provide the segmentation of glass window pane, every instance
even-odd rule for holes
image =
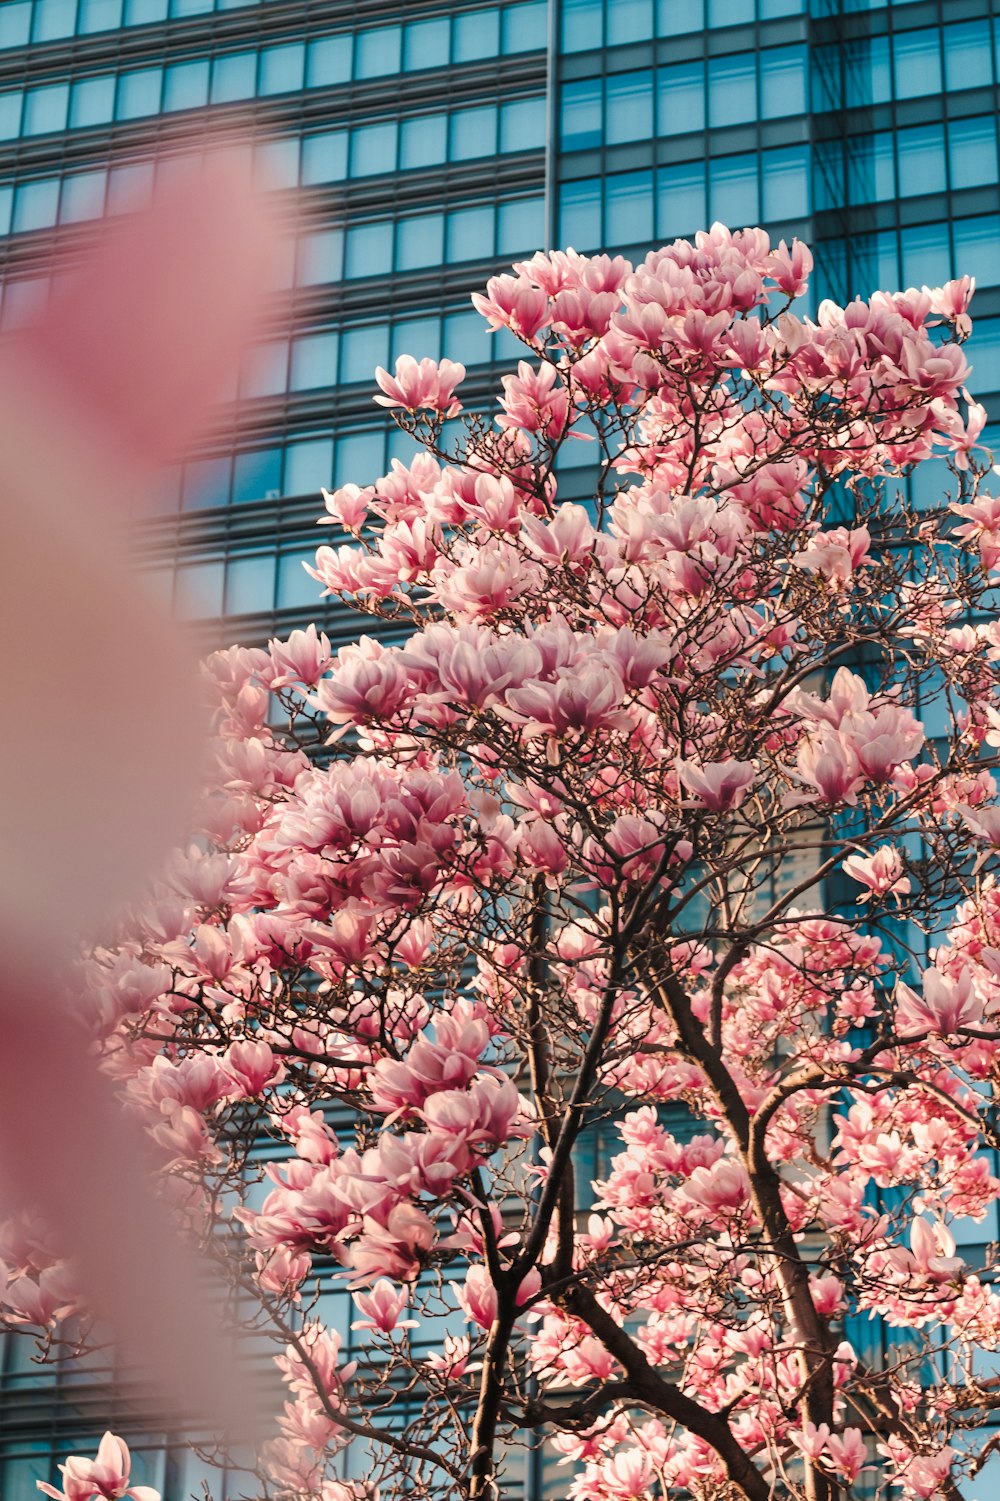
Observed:
[[[453,62],[460,63],[498,56],[500,46],[499,11],[493,9],[455,15],[453,19]]]
[[[0,139],[14,139],[19,135],[22,111],[22,90],[0,93]]]
[[[226,566],[225,595],[225,614],[230,615],[268,612],[274,607],[275,557],[273,552],[253,555],[229,557]]]
[[[946,88],[949,92],[972,87],[987,86],[992,83],[992,49],[988,19],[943,27],[943,32]]]
[[[314,565],[316,546],[295,551],[282,553],[278,561],[277,608],[302,608],[315,607],[321,594],[323,586],[305,571],[305,564]]]
[[[72,86],[69,113],[69,124],[72,129],[107,123],[114,117],[115,78],[112,74],[76,80]]]
[[[443,354],[445,358],[460,362],[468,367],[490,363],[492,356],[491,335],[484,319],[476,311],[463,312],[446,315],[443,321]]]
[[[706,190],[704,186],[704,165],[699,162],[687,162],[679,167],[661,167],[658,176],[658,193],[656,197],[656,235],[667,243],[705,228],[709,218],[706,207]]]
[[[403,38],[403,68],[408,71],[446,66],[449,61],[450,27],[448,17],[437,17],[431,19],[411,22],[404,27]]]
[[[348,32],[315,39],[308,44],[306,82],[309,88],[324,87],[346,82],[351,75],[353,35]]]
[[[610,144],[649,139],[653,134],[653,78],[652,69],[609,76],[606,81],[605,139]]]
[[[389,367],[389,328],[384,324],[346,326],[342,331],[341,348],[340,378],[341,384],[369,383],[374,385],[374,371],[376,366]]]
[[[101,217],[103,213],[107,179],[107,170],[101,169],[88,172],[71,174],[63,179],[59,213],[60,223],[84,221]]]
[[[447,135],[448,117],[444,112],[402,120],[400,126],[399,149],[399,164],[401,171],[443,163],[447,156]]]
[[[335,483],[338,487],[350,482],[366,486],[383,473],[385,448],[383,428],[350,432],[338,435],[336,443],[335,462]]]
[[[203,107],[208,101],[209,69],[208,59],[171,64],[167,67],[164,74],[163,108],[166,112]]]
[[[439,316],[432,316],[397,320],[392,329],[390,357],[393,368],[397,358],[403,354],[409,354],[418,360],[425,358],[436,360],[440,358],[441,329]]]
[[[154,164],[150,162],[125,163],[110,169],[109,180],[106,210],[109,214],[128,212],[148,204],[152,194],[154,179]]]
[[[736,56],[709,59],[708,67],[709,124],[714,127],[730,125],[753,120],[757,117],[756,76],[756,61],[754,56]]]
[[[739,228],[754,225],[759,217],[757,170],[757,157],[750,154],[716,160],[709,163],[710,181],[710,219],[720,221],[731,228]]]
[[[940,93],[942,85],[941,74],[939,33],[937,28],[928,28],[917,31],[897,33],[893,39],[893,53],[895,94],[897,99],[918,97]]]
[[[305,495],[314,493],[332,484],[334,443],[330,437],[292,443],[286,446],[284,491],[286,495]]]
[[[297,286],[315,285],[338,281],[342,275],[343,259],[343,231],[331,230],[305,235],[299,238],[297,250],[296,281]]]
[[[292,341],[290,384],[290,390],[308,390],[335,386],[337,379],[338,335],[335,330],[300,336]]]
[[[397,125],[395,121],[356,127],[351,133],[351,176],[356,177],[389,173],[396,170]]]
[[[231,458],[227,455],[191,460],[184,465],[182,491],[182,508],[189,511],[225,506],[228,502],[231,472]]]
[[[602,87],[600,79],[585,79],[564,84],[561,93],[560,124],[562,150],[568,151],[598,148],[602,140]]]
[[[658,118],[657,127],[659,135],[667,137],[705,128],[705,101],[704,64],[697,62],[658,69],[657,79],[658,97]]]
[[[849,191],[851,202],[856,204],[890,200],[895,196],[895,177],[893,139],[889,131],[876,134],[847,138]]]
[[[803,146],[763,153],[761,176],[763,195],[763,215],[765,224],[781,221],[807,218],[810,212],[809,193],[809,162],[808,149]]]
[[[589,252],[602,248],[601,209],[601,178],[592,178],[561,184],[559,192],[559,225],[558,244],[563,247],[571,247],[581,252]]]
[[[170,10],[171,18],[177,18],[210,13],[213,7],[213,0],[170,0]]]
[[[162,72],[161,68],[146,68],[119,74],[116,113],[117,119],[130,119],[154,114],[159,111],[161,90]]]
[[[534,150],[544,148],[546,131],[546,100],[542,97],[512,101],[500,107],[499,149],[502,153]]]
[[[903,284],[907,287],[937,286],[949,278],[950,270],[950,260],[947,223],[901,229],[900,237]]]
[[[851,258],[851,294],[867,297],[876,289],[896,289],[901,282],[896,231],[882,231],[875,234],[852,237],[850,244]]]
[[[491,105],[453,111],[450,116],[449,135],[449,159],[453,161],[480,157],[494,154],[496,150],[497,120],[497,106]]]
[[[605,181],[605,236],[609,244],[635,246],[651,241],[653,237],[654,205],[653,172],[646,172],[609,175]]]
[[[14,191],[12,186],[8,185],[0,188],[0,235],[5,235],[10,232],[12,219]]]
[[[607,8],[607,45],[611,46],[650,39],[653,35],[653,0],[616,0]]]
[[[344,180],[347,174],[347,158],[348,132],[344,130],[334,130],[305,135],[302,140],[301,179],[303,186]]]
[[[139,26],[164,19],[168,16],[168,0],[125,0],[125,25],[130,26],[134,25]]]
[[[545,241],[544,218],[544,198],[521,199],[499,204],[497,222],[497,254],[502,256],[524,253],[529,254],[542,247]]]
[[[23,232],[53,227],[57,221],[60,178],[53,177],[19,184],[15,192],[12,224],[14,232]]]
[[[996,126],[993,115],[964,120],[951,121],[948,126],[950,182],[953,189],[993,184],[997,181],[998,173]]]
[[[954,243],[954,274],[975,276],[979,288],[1000,285],[1000,215],[992,214],[953,222],[952,228]]]
[[[256,89],[257,55],[253,50],[219,55],[213,60],[210,98],[212,103],[223,103],[244,100],[255,97]]]
[[[545,50],[547,43],[547,32],[548,8],[546,0],[524,0],[524,3],[507,4],[504,8],[502,18],[501,50],[505,54],[510,54]],[[624,0],[616,0],[616,4],[621,4]]]
[[[76,14],[76,0],[35,0],[32,42],[43,42],[70,36],[74,33]]]
[[[686,34],[702,29],[704,25],[704,0],[658,0],[656,21],[658,36],[668,36]]]
[[[282,494],[282,448],[268,448],[243,451],[236,454],[233,469],[232,499],[236,504],[263,499],[276,499]]]
[[[760,52],[761,115],[766,119],[804,113],[807,109],[807,77],[808,55],[805,47],[789,47]]]
[[[724,27],[730,25],[742,24],[754,20],[754,0],[708,0],[708,25],[712,27]]]
[[[600,48],[603,42],[603,0],[562,0],[561,11],[562,28],[561,49],[564,54]]]
[[[34,135],[64,130],[66,126],[69,100],[69,83],[61,83],[27,90],[24,99],[24,112],[22,130],[23,135]]]
[[[398,25],[361,31],[356,35],[355,44],[354,76],[359,79],[375,77],[398,73],[401,67],[401,29]]]
[[[284,394],[287,386],[288,364],[288,340],[274,340],[252,346],[244,355],[241,367],[239,385],[239,396],[241,400]]]
[[[899,131],[897,137],[899,194],[904,197],[918,195],[923,193],[944,191],[946,184],[944,133],[942,124]]]
[[[844,54],[845,101],[848,108],[855,108],[888,101],[892,96],[891,72],[889,58],[889,37],[884,36],[846,44]]]
[[[14,0],[0,7],[0,48],[4,49],[17,47],[27,44],[30,38],[31,12],[31,0]]]
[[[189,563],[178,566],[175,577],[174,612],[181,619],[209,618],[220,615],[222,610],[224,575],[224,563],[220,560]]]
[[[969,383],[979,399],[986,393],[1000,392],[1000,319],[985,319],[976,321],[973,338],[965,350],[973,368],[973,378]]]
[[[305,60],[305,47],[303,43],[293,43],[263,48],[260,52],[258,86],[258,95],[269,95],[297,91],[303,87]]]
[[[349,279],[388,274],[392,268],[393,225],[391,221],[380,221],[373,223],[352,225],[347,229],[344,274]]]
[[[446,259],[449,264],[469,261],[490,259],[494,254],[495,232],[495,207],[491,204],[452,211],[447,217]]]
[[[122,15],[122,0],[80,0],[77,30],[82,34],[97,32],[116,28],[121,25]]]

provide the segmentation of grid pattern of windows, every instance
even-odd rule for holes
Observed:
[[[125,27],[142,26],[161,21],[236,10],[263,3],[263,0],[5,0],[0,9],[0,49],[7,49],[89,35]]]

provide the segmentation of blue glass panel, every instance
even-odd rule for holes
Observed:
[[[461,362],[467,367],[490,363],[492,356],[491,335],[484,319],[475,311],[448,314],[443,321],[443,354],[445,358]]]
[[[452,45],[452,60],[457,63],[467,62],[498,56],[500,48],[499,12],[495,9],[456,14],[453,18]]]
[[[385,429],[379,428],[344,433],[337,436],[335,458],[335,482],[338,487],[349,482],[364,485],[381,476],[384,466],[385,442]]]
[[[608,245],[636,245],[652,241],[654,230],[654,199],[653,172],[648,171],[623,174],[611,174],[605,180],[605,235]]]
[[[888,131],[879,134],[847,138],[848,164],[848,178],[850,201],[855,204],[889,200],[895,196],[895,179],[893,137]]]
[[[944,44],[945,78],[946,89],[950,92],[962,89],[988,85],[993,82],[990,24],[988,19],[943,27],[942,35]]]
[[[32,41],[37,43],[71,36],[75,30],[76,12],[76,0],[35,0]]]
[[[893,39],[893,54],[895,93],[897,98],[911,98],[940,93],[942,87],[939,32],[937,28],[926,28],[918,31],[897,33]]]
[[[603,42],[603,0],[562,0],[561,11],[562,26],[561,49],[564,54],[600,48]]]
[[[652,69],[608,76],[606,83],[605,139],[610,144],[649,139],[653,134],[653,78]]]
[[[309,88],[332,86],[346,81],[351,77],[353,37],[350,32],[319,38],[309,43],[307,52],[306,83]]]
[[[395,120],[358,127],[351,131],[350,170],[352,178],[394,172],[396,167],[397,125]]]
[[[256,96],[257,53],[252,51],[221,54],[213,60],[210,98],[212,103],[221,103],[244,100]]]
[[[938,124],[899,131],[897,137],[898,165],[898,188],[901,196],[906,197],[924,193],[944,191],[947,182],[943,125]]]
[[[450,116],[449,131],[449,159],[453,161],[476,158],[495,154],[497,134],[497,106],[489,105],[453,111]]]
[[[562,247],[572,247],[581,252],[588,252],[600,249],[602,245],[601,204],[601,178],[593,178],[560,184],[558,244]]]
[[[75,128],[108,123],[114,117],[115,75],[102,75],[78,80],[72,84],[69,112],[69,126]]]
[[[360,79],[399,73],[401,65],[401,27],[391,26],[357,32],[355,43],[354,76]]]
[[[286,448],[284,490],[286,495],[306,495],[331,485],[333,473],[333,456],[334,446],[332,438],[318,438],[312,440],[290,443]]]
[[[122,21],[122,0],[80,0],[77,30],[83,34],[118,28]]]
[[[296,284],[300,286],[323,284],[337,281],[341,278],[343,263],[343,232],[339,230],[318,232],[300,237],[297,249]]]
[[[758,0],[758,15],[761,20],[776,18],[796,14],[804,14],[807,10],[806,0]]]
[[[270,553],[231,556],[226,563],[225,592],[225,615],[233,615],[265,612],[273,609],[275,586],[275,555]]]
[[[450,29],[448,17],[437,17],[427,20],[410,22],[403,29],[403,68],[408,71],[447,66],[449,61]]]
[[[877,289],[895,290],[901,282],[896,231],[882,231],[874,234],[854,236],[851,241],[851,261],[852,267],[851,294],[867,298]]]
[[[60,179],[53,177],[19,184],[15,191],[12,225],[14,232],[25,232],[53,227],[57,221]]]
[[[267,498],[277,498],[281,495],[282,449],[276,447],[243,451],[237,454],[234,461],[232,495],[233,502],[237,504]]]
[[[996,123],[993,116],[950,121],[948,128],[950,183],[953,189],[993,184],[998,178]]]
[[[965,350],[973,369],[973,377],[969,384],[979,399],[986,393],[1000,392],[1000,319],[986,319],[976,321],[972,340]]]
[[[104,168],[92,171],[68,175],[63,179],[58,220],[62,223],[83,221],[100,217],[103,213],[108,174]]]
[[[14,0],[0,7],[0,48],[4,49],[17,47],[27,44],[30,38],[31,12],[31,0]]]
[[[717,28],[754,21],[754,0],[708,0],[708,25]]]
[[[405,119],[400,122],[399,145],[399,166],[402,171],[443,163],[447,157],[447,140],[448,116],[444,112]]]
[[[668,242],[704,229],[709,221],[704,184],[704,162],[686,162],[680,167],[660,167],[658,181],[658,194],[656,198],[656,238]]]
[[[292,344],[289,386],[291,390],[299,391],[335,386],[337,378],[338,334],[334,330],[300,336],[293,340]]]
[[[958,276],[967,274],[976,278],[979,287],[1000,285],[1000,215],[992,214],[954,221],[952,228],[954,247],[954,274]]]
[[[277,600],[278,609],[315,607],[324,587],[306,572],[304,564],[314,565],[316,546],[280,554],[278,562]]]
[[[386,324],[367,324],[346,327],[343,331],[341,343],[340,384],[374,383],[374,372],[377,366],[389,368],[389,330]]]
[[[546,125],[546,101],[543,96],[511,101],[500,107],[499,151],[505,153],[540,149],[545,145]]]
[[[164,71],[163,108],[166,112],[203,107],[208,102],[209,72],[208,59],[171,64]]]
[[[495,231],[495,207],[491,204],[451,211],[447,216],[446,239],[446,259],[448,264],[489,259],[494,255]]]
[[[21,90],[0,93],[0,139],[13,139],[19,136],[23,96]]]
[[[189,511],[226,506],[229,497],[232,463],[229,455],[187,461],[183,468],[182,508]]]
[[[751,226],[759,221],[757,158],[752,153],[720,159],[709,163],[710,185],[710,219],[720,221],[731,228]]]
[[[222,612],[224,581],[224,562],[220,559],[182,564],[176,570],[174,592],[174,612],[180,619],[201,619],[219,616]]]
[[[761,115],[766,119],[804,113],[807,109],[807,79],[808,55],[806,47],[787,47],[760,52]]]
[[[704,10],[704,0],[658,0],[656,21],[658,35],[665,36],[685,34],[702,29],[705,23]]]
[[[125,0],[125,14],[124,18],[126,26],[140,26],[165,19],[168,14],[168,0]]]
[[[121,119],[132,119],[159,113],[163,70],[159,68],[145,68],[119,74],[116,110],[116,118]]]
[[[948,225],[944,223],[904,228],[900,232],[901,259],[903,284],[908,287],[937,286],[949,278],[951,263],[948,238]]]
[[[288,372],[288,340],[273,340],[251,346],[244,355],[240,372],[239,395],[241,400],[252,399],[283,394],[287,388]]]
[[[560,126],[562,150],[567,151],[597,148],[602,142],[602,88],[600,79],[583,79],[564,84],[561,93]]]
[[[661,136],[668,137],[703,129],[705,124],[705,96],[704,63],[698,62],[661,68],[657,72],[658,100],[657,132]]]
[[[606,44],[610,46],[651,39],[654,33],[653,0],[616,0],[607,7],[607,29]]]
[[[762,157],[761,176],[763,203],[763,216],[765,224],[779,221],[807,218],[810,212],[809,189],[809,152],[806,146],[764,152]]]
[[[757,115],[756,60],[752,54],[748,56],[740,55],[709,59],[708,67],[709,124],[714,127],[723,126],[754,120]]]
[[[889,58],[889,37],[883,36],[844,45],[845,104],[849,108],[863,107],[869,104],[887,102],[892,96],[891,72]]]
[[[504,54],[513,54],[545,49],[547,44],[548,8],[546,0],[522,0],[522,3],[507,4],[504,8],[502,19],[501,49]]]
[[[292,43],[263,48],[260,53],[259,64],[258,93],[263,96],[299,91],[303,86],[305,59],[305,47],[303,43]]]
[[[0,187],[0,235],[5,235],[10,232],[12,219],[13,209],[14,190],[11,185]]]
[[[171,19],[210,13],[213,7],[213,0],[170,0],[170,11]]]
[[[440,359],[441,321],[437,315],[397,320],[392,327],[390,357],[393,364],[400,355],[409,354],[418,360],[428,358],[436,360]]]
[[[501,256],[525,253],[529,254],[542,247],[545,240],[544,215],[544,198],[521,199],[499,204],[497,212],[497,254]]]
[[[304,136],[302,140],[301,165],[301,179],[303,186],[344,180],[347,174],[347,160],[348,132],[343,130],[320,132]]]
[[[22,132],[25,136],[61,131],[66,128],[69,100],[69,83],[60,83],[27,90],[25,94]]]
[[[444,215],[440,213],[401,217],[396,228],[395,266],[396,270],[410,270],[440,265],[444,258]]]

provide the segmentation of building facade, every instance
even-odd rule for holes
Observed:
[[[0,5],[0,329],[16,328],[45,299],[51,278],[85,252],[99,220],[136,203],[190,146],[191,127],[210,120],[216,134],[255,132],[261,182],[297,216],[297,242],[267,311],[267,326],[199,453],[136,503],[141,561],[151,584],[207,646],[260,642],[318,618],[338,645],[362,628],[351,612],[317,604],[318,587],[301,568],[315,550],[320,486],[371,480],[414,448],[372,403],[372,370],[403,352],[461,360],[467,367],[466,406],[485,405],[519,345],[487,331],[468,298],[495,271],[544,244],[644,255],[649,248],[712,223],[764,224],[775,238],[800,235],[818,255],[813,300],[976,275],[975,391],[1000,418],[1000,177],[997,128],[1000,0],[492,0],[5,0]],[[101,1355],[84,1366],[35,1366],[28,1341],[6,1337],[0,1368],[0,1496],[27,1501],[67,1452],[92,1453],[107,1421],[130,1440],[136,1455],[135,1479],[160,1486],[167,1501],[197,1493],[204,1471],[180,1444],[181,1424],[163,1420]],[[519,1488],[527,1501],[558,1492],[558,1478],[527,1462]],[[563,494],[586,494],[587,467],[563,468]],[[977,1242],[996,1239],[996,1225],[971,1228]],[[567,457],[586,465],[586,444]]]

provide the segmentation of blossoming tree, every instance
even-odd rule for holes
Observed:
[[[325,496],[338,544],[318,549],[315,578],[378,623],[377,633],[337,652],[313,626],[265,649],[231,648],[206,664],[218,708],[214,776],[195,841],[84,967],[86,1014],[126,1099],[156,1140],[176,1212],[224,1264],[255,1328],[273,1333],[290,1398],[258,1465],[265,1493],[291,1501],[406,1493],[446,1501],[501,1496],[518,1445],[556,1451],[573,1501],[827,1500],[882,1491],[954,1501],[983,1461],[999,1393],[1000,1303],[989,1265],[967,1266],[948,1226],[984,1218],[1000,1189],[989,1168],[1000,1057],[999,633],[992,576],[1000,570],[1000,501],[986,493],[981,408],[964,398],[970,281],[797,313],[812,264],[807,249],[717,227],[630,265],[621,258],[544,253],[493,279],[475,306],[526,346],[493,414],[460,415],[461,365],[401,359],[377,398],[427,450],[374,483]],[[67,1314],[81,1315],[70,1266],[28,1222],[4,1231],[6,1316],[56,1342]],[[351,1293],[364,1356],[346,1363],[316,1292],[330,1275]],[[560,454],[585,442],[598,479],[587,505],[559,499]],[[933,507],[907,502],[905,476],[933,456],[948,463]],[[873,1316],[894,1331],[889,1361],[873,1361],[856,1332]],[[581,1172],[580,1137],[600,1131],[608,1149],[595,1181]],[[266,1195],[254,1183],[252,1144],[272,1143]]]

